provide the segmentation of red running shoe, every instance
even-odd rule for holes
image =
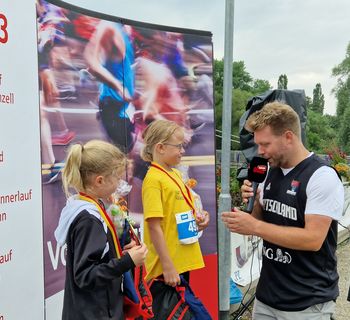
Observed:
[[[62,134],[53,135],[51,141],[52,139],[52,145],[66,145],[70,143],[74,138],[76,136],[75,132],[71,131],[68,131]]]

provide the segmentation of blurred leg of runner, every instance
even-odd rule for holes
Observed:
[[[41,144],[42,166],[42,183],[45,184],[52,183],[57,181],[61,168],[61,166],[56,164],[56,161],[51,142],[51,130],[50,125],[43,110],[41,110]]]
[[[51,63],[58,92],[57,99],[66,99],[70,97],[75,96],[75,87],[74,80],[72,74],[72,70],[67,70],[70,68],[66,64],[70,64],[70,56],[68,48],[65,46],[57,46],[51,49]],[[52,135],[52,145],[67,145],[73,140],[75,136],[75,132],[69,130],[67,126],[62,112],[58,110],[52,113],[51,113],[50,117],[55,124],[55,130]],[[60,108],[61,104],[58,100],[52,105],[47,107],[51,107]]]

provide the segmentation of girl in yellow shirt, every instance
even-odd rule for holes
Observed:
[[[175,286],[180,283],[180,274],[184,275],[185,279],[189,277],[189,271],[204,267],[202,255],[198,240],[198,231],[207,227],[209,223],[209,214],[205,211],[204,217],[196,218],[192,195],[190,191],[181,178],[181,173],[173,167],[179,164],[184,153],[184,129],[174,122],[165,120],[156,120],[149,125],[143,133],[144,145],[141,155],[144,161],[152,162],[144,179],[142,187],[142,198],[144,213],[144,240],[149,250],[146,260],[147,279],[153,279],[163,275],[165,283],[171,286]]]

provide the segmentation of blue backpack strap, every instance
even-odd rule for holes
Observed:
[[[181,285],[185,287],[185,300],[188,305],[189,305],[191,313],[195,317],[192,319],[197,320],[212,320],[211,316],[203,304],[195,295],[193,291],[187,282],[182,275],[180,275],[181,283]]]

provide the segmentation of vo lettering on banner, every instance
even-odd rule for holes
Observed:
[[[55,249],[55,253],[51,241],[48,241],[47,244],[48,249],[51,262],[54,270],[57,270],[59,261],[60,260],[63,265],[66,266],[66,257],[65,259],[66,251],[66,244],[62,247],[61,247],[57,244]]]
[[[7,43],[8,39],[8,34],[7,27],[8,25],[6,16],[2,13],[0,13],[0,43],[4,43],[3,44]]]

